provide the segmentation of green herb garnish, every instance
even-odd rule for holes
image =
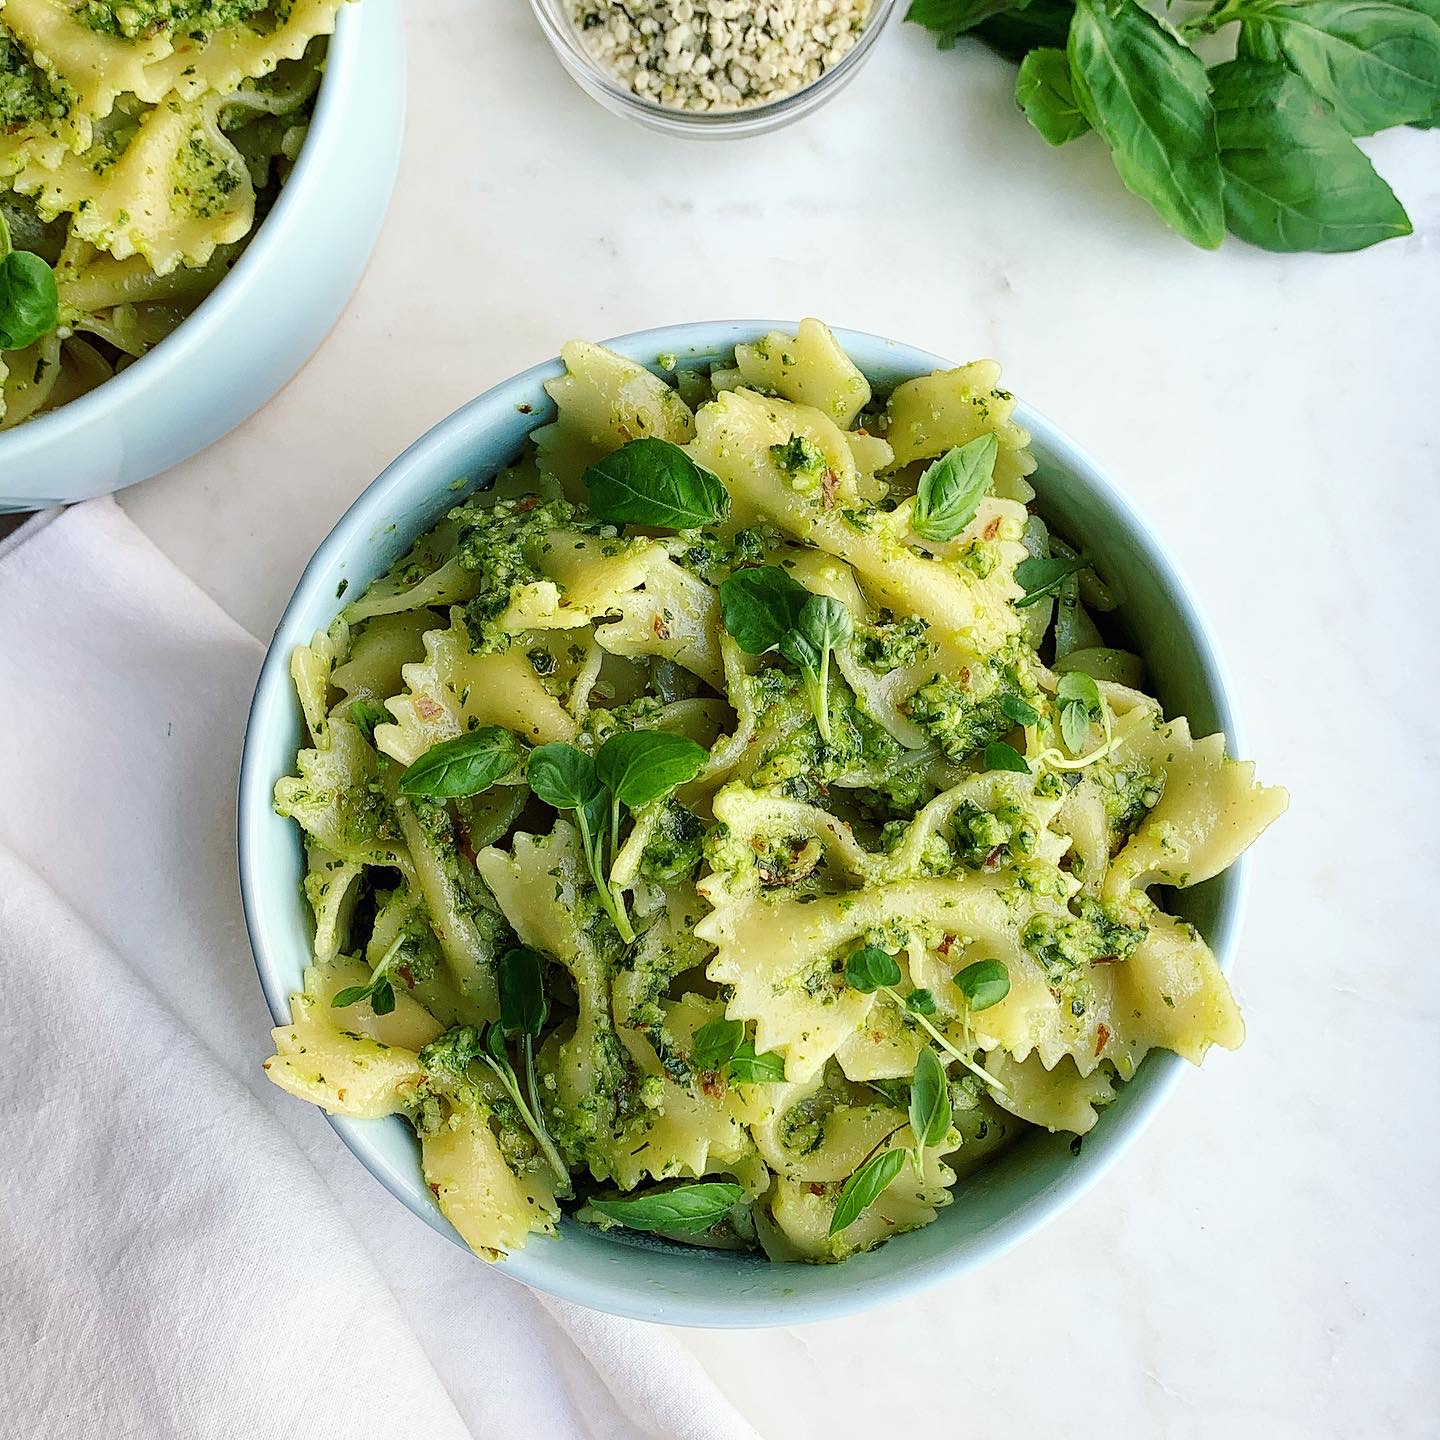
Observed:
[[[900,1149],[887,1149],[879,1152],[863,1163],[847,1180],[843,1186],[831,1219],[828,1234],[833,1237],[855,1222],[880,1196],[904,1167],[906,1152]]]
[[[976,1013],[989,1008],[1005,999],[1011,989],[1008,970],[1004,963],[995,959],[986,959],[967,965],[954,975],[954,982],[964,996],[970,1013]]]
[[[910,526],[917,535],[938,542],[950,541],[973,520],[980,501],[989,490],[999,449],[996,436],[986,433],[962,446],[953,448],[927,469],[921,477]]]
[[[9,228],[4,215],[0,213],[0,351],[25,349],[55,329],[59,318],[58,295],[54,271],[44,259],[32,252],[13,249]]]
[[[1037,724],[1041,718],[1039,712],[1030,704],[1016,695],[1006,693],[1000,698],[999,707],[1004,715],[1018,725],[1029,726]]]
[[[636,936],[625,909],[623,897],[610,883],[604,860],[607,832],[613,852],[619,848],[619,832],[626,808],[637,808],[657,800],[698,773],[708,753],[692,740],[659,731],[633,731],[614,734],[602,744],[595,758],[561,741],[540,746],[531,752],[526,774],[533,793],[544,803],[575,814],[587,865],[601,903],[625,944],[633,943]]]
[[[664,1231],[692,1234],[702,1233],[726,1218],[734,1207],[743,1199],[744,1191],[740,1185],[730,1182],[701,1182],[654,1190],[623,1198],[591,1199],[589,1207],[608,1219],[627,1228],[646,1231]]]
[[[1061,676],[1058,686],[1057,696],[1060,708],[1060,729],[1066,745],[1074,756],[1080,754],[1088,738],[1091,720],[1099,721],[1103,714],[1103,700],[1095,680],[1084,672],[1072,671]]]
[[[744,1021],[720,1018],[706,1023],[694,1033],[691,1060],[693,1067],[702,1072],[724,1072],[732,1079],[742,1083],[777,1082],[785,1079],[785,1064],[782,1056],[774,1052],[757,1055],[752,1043],[745,1039]]]
[[[908,1117],[915,1143],[913,1157],[917,1176],[923,1176],[924,1150],[941,1144],[950,1128],[952,1116],[948,1085],[943,1066],[935,1052],[929,1045],[924,1045],[919,1053],[912,1081]]]
[[[1018,608],[1027,607],[1050,595],[1057,593],[1065,579],[1091,567],[1084,557],[1069,559],[1032,557],[1020,562],[1015,568],[1014,577],[1025,593],[1014,602]]]
[[[872,993],[883,988],[900,984],[903,974],[893,956],[875,945],[866,945],[854,951],[847,959],[845,965],[845,976],[847,984],[852,988],[863,993]]]
[[[1013,747],[1001,740],[985,745],[983,753],[983,763],[987,771],[1008,771],[1025,774],[1030,773],[1030,766],[1026,759]]]
[[[831,656],[836,648],[847,643],[853,631],[852,617],[844,604],[830,596],[813,594],[777,565],[736,571],[719,587],[724,627],[746,653],[760,656],[775,648],[800,670],[821,737],[827,745],[832,741],[828,694]]]
[[[331,1004],[333,1008],[346,1008],[357,1003],[368,1002],[374,1014],[381,1016],[393,1012],[396,1006],[395,992],[390,976],[401,962],[400,958],[410,939],[403,931],[392,943],[374,967],[367,984],[343,988],[332,997]]]
[[[523,758],[522,746],[513,732],[499,726],[484,726],[433,746],[408,767],[400,779],[398,787],[401,794],[432,799],[461,798],[481,793],[518,768]]]
[[[698,466],[679,446],[655,437],[631,440],[589,467],[581,478],[589,493],[589,508],[594,519],[619,524],[635,524],[653,528],[692,529],[716,523],[729,511],[728,494],[719,478]]]

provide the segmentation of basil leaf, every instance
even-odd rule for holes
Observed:
[[[607,1218],[628,1228],[649,1231],[677,1231],[683,1233],[701,1233],[725,1218],[733,1207],[742,1200],[744,1192],[740,1185],[728,1182],[702,1182],[661,1190],[655,1190],[623,1199],[592,1199],[588,1206]]]
[[[1068,58],[1061,49],[1035,48],[1025,55],[1016,78],[1015,99],[1031,124],[1051,146],[1061,146],[1087,132],[1092,127],[1078,107],[1072,85]]]
[[[400,779],[398,788],[402,794],[433,799],[467,797],[483,792],[518,767],[523,756],[520,743],[513,733],[501,726],[485,726],[433,746],[408,767]]]
[[[345,1008],[369,999],[372,991],[372,985],[368,983],[363,985],[348,987],[341,990],[332,997],[331,1006],[335,1008]]]
[[[936,33],[942,48],[948,48],[958,36],[1000,12],[1015,8],[1025,0],[913,0],[904,18],[909,22],[918,24]]]
[[[498,980],[501,1028],[506,1036],[520,1035],[538,1039],[548,1014],[548,1005],[544,990],[543,963],[539,955],[526,947],[517,947],[506,952],[499,961]]]
[[[917,1014],[928,1016],[935,1014],[938,1005],[931,990],[923,988],[916,988],[906,998],[905,1005],[908,1010]]]
[[[744,1040],[744,1021],[720,1018],[706,1023],[694,1032],[691,1062],[696,1069],[702,1071],[720,1071],[733,1057]]]
[[[954,982],[965,997],[971,1012],[978,1012],[989,1008],[1006,998],[1010,990],[1010,981],[1007,966],[994,958],[975,962],[961,969],[954,977]]]
[[[1014,602],[1019,609],[1035,604],[1041,599],[1058,591],[1063,581],[1069,576],[1089,568],[1089,562],[1082,557],[1072,560],[1056,558],[1043,558],[1031,556],[1015,566],[1014,577],[1025,593]]]
[[[1029,764],[1023,756],[1011,746],[1004,742],[993,742],[985,746],[983,754],[984,766],[987,771],[1008,771],[1027,774],[1031,773]]]
[[[927,1045],[920,1050],[912,1081],[909,1108],[909,1121],[917,1150],[934,1147],[943,1141],[951,1123],[951,1109],[948,1087],[944,1069],[933,1048]]]
[[[953,448],[924,471],[919,481],[916,502],[911,519],[911,527],[918,536],[938,542],[950,541],[974,519],[979,502],[990,488],[999,447],[995,436],[988,432],[961,446]]]
[[[845,969],[846,982],[851,988],[864,993],[872,993],[882,986],[899,984],[902,971],[893,956],[876,946],[868,945],[855,950],[846,960]]]
[[[576,809],[603,797],[603,789],[597,776],[594,762],[590,756],[563,742],[553,742],[533,749],[526,766],[526,777],[534,794],[544,803],[558,809]]]
[[[906,1156],[904,1150],[890,1149],[874,1155],[853,1173],[842,1188],[829,1228],[829,1236],[835,1236],[844,1230],[875,1202],[903,1168]]]
[[[369,745],[374,746],[374,730],[378,724],[391,722],[392,717],[382,708],[362,700],[354,700],[347,708],[347,715],[350,721],[361,733]]]
[[[1036,709],[1018,696],[1007,694],[1000,699],[999,706],[1004,715],[1018,725],[1028,726],[1037,724],[1041,717]]]
[[[1069,703],[1061,705],[1060,714],[1060,729],[1066,745],[1072,755],[1079,755],[1088,740],[1090,725],[1090,717],[1087,707],[1078,703]]]
[[[1081,110],[1108,145],[1120,179],[1190,242],[1207,249],[1217,248],[1225,235],[1222,184],[1215,127],[1204,64],[1170,30],[1132,0],[1079,0],[1069,34],[1068,54],[1075,96]]]
[[[633,440],[591,465],[581,477],[589,493],[589,510],[596,519],[619,524],[630,523],[655,528],[688,529],[716,523],[728,512],[729,499],[721,480],[699,466],[677,445],[652,437]]]
[[[598,780],[627,807],[637,809],[659,798],[677,786],[694,778],[708,758],[708,751],[687,737],[664,732],[638,730],[613,734],[601,746],[596,756],[595,769]]]
[[[1033,49],[1048,46],[1064,49],[1074,11],[1073,0],[1031,0],[1021,8],[1006,9],[972,26],[967,32],[1003,58],[1018,62]]]
[[[802,609],[810,598],[810,592],[779,566],[763,566],[734,572],[719,586],[723,626],[744,652],[759,656],[778,646],[785,634],[797,626]]]
[[[54,270],[34,252],[14,250],[0,258],[0,351],[24,349],[55,329],[58,323],[58,298]]]
[[[1101,715],[1104,702],[1095,679],[1089,675],[1082,672],[1068,672],[1061,676],[1057,689],[1058,697],[1062,703],[1078,702],[1097,718]]]
[[[1270,251],[1348,252],[1412,232],[1404,207],[1337,119],[1303,79],[1279,66],[1236,60],[1210,70],[1225,186],[1227,228],[1245,241]]]
[[[781,1055],[775,1052],[756,1053],[752,1044],[747,1041],[740,1045],[728,1062],[727,1072],[733,1080],[742,1083],[783,1083],[786,1076],[785,1060]]]
[[[485,1029],[483,1036],[484,1049],[500,1069],[513,1077],[513,1069],[510,1064],[504,1029],[499,1022],[492,1022]]]
[[[798,628],[786,632],[781,638],[778,644],[779,653],[798,667],[812,675],[818,675],[823,653]]]
[[[1331,108],[1339,122],[1351,135],[1368,135],[1384,128],[1432,118],[1437,107],[1437,79],[1440,75],[1440,22],[1419,8],[1383,0],[1278,0],[1258,0],[1242,7],[1243,58],[1280,60],[1302,77]]]
[[[809,596],[801,610],[796,623],[796,630],[822,655],[826,648],[833,649],[847,642],[852,634],[852,619],[848,608],[840,601],[829,595],[816,594]]]
[[[394,1011],[396,1004],[395,994],[392,984],[388,978],[382,978],[374,987],[369,999],[373,1013],[378,1016],[383,1016]]]

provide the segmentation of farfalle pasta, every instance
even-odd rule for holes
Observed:
[[[222,279],[267,211],[300,151],[340,0],[66,0],[4,0],[0,5],[0,236],[53,267],[56,323],[17,349],[0,349],[0,429],[55,408],[103,382],[165,337]]]
[[[820,323],[737,347],[733,364],[666,378],[580,341],[565,347],[566,375],[548,386],[558,411],[500,476],[465,477],[471,492],[291,662],[311,738],[275,802],[307,832],[306,891],[316,915],[315,959],[267,1067],[272,1080],[334,1113],[409,1120],[437,1203],[472,1248],[492,1257],[554,1230],[562,1216],[795,1262],[834,1261],[931,1221],[975,1171],[1032,1125],[1083,1135],[1156,1047],[1198,1061],[1244,1037],[1234,997],[1202,935],[1166,910],[1166,894],[1218,874],[1285,808],[1285,797],[1144,693],[1142,659],[1106,642],[1109,589],[1034,511],[1028,441],[991,361],[924,376],[879,397]]]

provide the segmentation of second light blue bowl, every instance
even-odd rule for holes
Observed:
[[[1111,1165],[1159,1108],[1185,1064],[1170,1053],[1154,1053],[1073,1155],[1069,1136],[1034,1133],[957,1187],[954,1201],[933,1224],[836,1266],[775,1265],[756,1257],[690,1248],[565,1221],[556,1240],[536,1239],[500,1264],[504,1272],[538,1289],[611,1313],[667,1323],[713,1327],[765,1326],[829,1318],[891,1300],[963,1273],[1012,1246],[1074,1201]],[[515,459],[527,434],[555,414],[542,382],[564,373],[558,358],[528,370],[470,402],[417,441],[360,495],[311,560],[282,618],[259,678],[246,739],[239,794],[239,857],[246,918],[263,989],[276,1023],[288,1022],[288,1000],[311,956],[312,920],[301,890],[304,860],[299,828],[272,812],[273,784],[292,771],[305,729],[288,670],[291,649],[327,627],[340,608],[337,589],[357,595],[456,503],[456,480],[479,481]],[[1167,713],[1189,715],[1197,734],[1225,730],[1233,754],[1242,748],[1216,648],[1174,561],[1139,515],[1084,451],[1022,403],[1015,418],[1032,433],[1040,508],[1062,533],[1082,546],[1123,598],[1122,618],[1136,640]],[[359,1121],[336,1117],[332,1125],[364,1165],[421,1219],[460,1244],[422,1182],[416,1140],[403,1120]],[[643,365],[673,354],[683,366],[729,361],[735,344],[793,323],[741,321],[685,324],[633,334],[605,343]],[[1245,885],[1243,860],[1217,879],[1178,896],[1177,909],[1204,934],[1227,971],[1232,963]],[[954,362],[864,333],[836,330],[838,340],[879,390]]]
[[[361,278],[382,225],[397,170],[404,125],[404,42],[396,0],[365,0],[341,6],[304,147],[278,198],[227,276],[172,333],[122,372],[71,402],[0,433],[0,514],[91,499],[149,478],[195,454],[252,415],[298,371],[332,328]]]

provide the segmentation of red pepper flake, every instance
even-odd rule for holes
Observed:
[[[1001,521],[1001,517],[997,515],[988,523],[982,533],[985,540],[993,540],[998,533]]]
[[[822,507],[826,510],[831,510],[834,506],[839,483],[839,477],[833,470],[827,468],[823,475],[821,483]]]
[[[441,1188],[437,1182],[429,1182],[428,1187],[436,1198],[438,1200],[441,1192]]]
[[[718,1098],[724,1094],[725,1090],[724,1082],[715,1071],[707,1071],[702,1075],[700,1083],[702,1091],[710,1098]]]
[[[992,873],[1000,868],[1003,846],[997,846],[988,852],[982,865],[983,870]]]
[[[668,625],[662,617],[657,615],[652,621],[652,630],[656,637],[661,640],[668,640],[671,636],[671,632]]]
[[[337,1099],[343,1103],[346,1099],[348,1091],[345,1087],[337,1087]]]
[[[412,971],[408,965],[403,964],[396,967],[396,972],[408,988],[414,988],[415,982]]]
[[[434,720],[443,716],[445,712],[442,706],[430,697],[423,694],[415,695],[414,703],[416,711],[424,720]]]
[[[1096,958],[1090,964],[1097,966],[1118,963],[1118,957],[1114,955],[1110,955]]]
[[[815,1196],[823,1196],[825,1192],[825,1186],[818,1182],[811,1182],[809,1186],[810,1193]]]
[[[516,505],[516,513],[521,514],[530,513],[539,503],[539,497],[534,495],[522,498]]]
[[[937,953],[943,957],[947,957],[957,938],[954,934],[946,933],[943,938],[941,943],[936,947]]]
[[[1106,1046],[1111,1035],[1110,1029],[1103,1023],[1099,1023],[1096,1030],[1096,1043],[1094,1053],[1097,1058]]]

